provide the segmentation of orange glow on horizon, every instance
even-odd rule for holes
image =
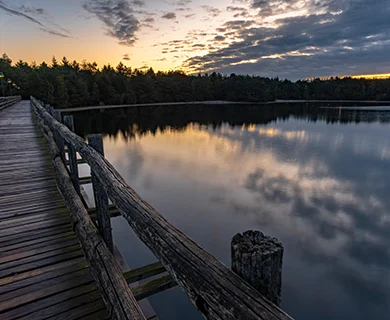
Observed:
[[[351,78],[356,79],[364,78],[365,79],[386,79],[390,78],[390,73],[384,73],[382,74],[373,74],[355,75],[351,76]]]

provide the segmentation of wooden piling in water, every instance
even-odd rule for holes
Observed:
[[[232,270],[267,298],[278,306],[280,306],[281,298],[283,248],[283,244],[276,239],[265,235],[259,231],[247,231],[242,234],[238,234],[233,237],[231,244],[231,250]]]

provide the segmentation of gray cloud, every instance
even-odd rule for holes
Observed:
[[[107,34],[112,37],[116,38],[121,45],[133,46],[137,38],[134,34],[140,29],[140,22],[135,16],[133,10],[128,2],[124,0],[99,0],[95,1],[89,0],[82,6],[85,10],[93,14],[104,23],[107,29]]]
[[[127,61],[131,61],[130,60],[129,54],[124,54],[122,59]]]
[[[192,3],[192,0],[177,0],[179,1],[175,1],[171,3],[171,5],[176,6],[183,7],[187,6]]]
[[[161,18],[169,20],[173,20],[176,19],[176,13],[174,12],[168,12],[164,14],[161,17]]]
[[[45,10],[42,8],[29,7],[24,5],[23,4],[20,8],[20,10],[28,14],[32,13],[33,14],[37,14],[41,15],[45,13]]]
[[[390,70],[390,62],[386,53],[390,50],[390,2],[386,0],[379,0],[374,2],[367,0],[356,1],[348,0],[334,1],[330,0],[316,1],[306,0],[307,6],[316,12],[312,14],[277,20],[278,28],[259,27],[253,20],[229,21],[216,30],[221,36],[230,37],[237,41],[226,47],[205,55],[191,58],[187,60],[184,66],[195,71],[212,70],[224,72],[232,72],[284,77],[295,79],[317,76],[325,76],[349,74],[384,72]],[[271,5],[271,11],[275,10],[273,1],[254,1],[251,6],[265,11]],[[294,0],[289,1],[285,0],[284,4],[293,7],[299,2]]]
[[[19,16],[24,18],[35,24],[36,24],[42,27],[45,27],[41,22],[34,18],[20,11],[15,10],[8,7],[7,7],[3,1],[0,1],[0,9],[4,11],[9,14]]]
[[[0,10],[2,10],[9,14],[21,17],[39,26],[39,29],[44,32],[48,33],[52,35],[59,36],[65,38],[69,38],[71,37],[67,34],[53,30],[37,19],[28,14],[32,14],[41,15],[45,13],[45,10],[41,8],[38,8],[22,6],[18,9],[13,9],[11,8],[2,1],[0,0]],[[60,29],[64,30],[66,32],[68,31],[60,27]],[[54,24],[54,25],[59,27],[58,25]]]

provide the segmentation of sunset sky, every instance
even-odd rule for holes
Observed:
[[[183,69],[188,72],[218,71],[224,73],[240,73],[292,79],[341,75],[381,74],[390,72],[390,0],[208,0],[65,0],[0,0],[0,54],[7,53],[14,61],[21,59],[30,62],[51,61],[53,54],[59,61],[64,55],[69,59],[96,61],[100,66],[109,63],[115,66],[121,61],[128,66],[135,68],[152,67],[156,70]]]

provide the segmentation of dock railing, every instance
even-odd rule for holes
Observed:
[[[12,105],[20,101],[21,101],[21,96],[11,96],[9,97],[0,97],[0,111],[6,108],[7,107]]]
[[[48,141],[52,153],[58,186],[71,212],[75,230],[91,268],[92,273],[102,293],[103,299],[108,309],[116,319],[144,319],[134,296],[140,291],[129,289],[126,277],[121,272],[111,253],[113,245],[111,232],[110,215],[119,213],[125,218],[137,235],[163,265],[155,264],[154,269],[166,270],[170,273],[162,279],[157,279],[157,283],[149,284],[138,290],[145,290],[142,298],[177,284],[206,319],[252,320],[256,319],[285,320],[292,318],[245,281],[221,262],[172,225],[158,212],[132,189],[104,156],[101,135],[88,136],[88,143],[73,132],[73,119],[69,116],[62,121],[60,112],[31,97],[31,104],[36,114],[43,132]],[[80,196],[80,183],[87,181],[92,182],[96,206],[94,210],[87,210]],[[87,163],[91,169],[91,178],[79,179],[77,163]],[[150,269],[151,275],[155,275],[152,266],[146,266],[143,271]],[[97,228],[91,219],[96,216]]]

